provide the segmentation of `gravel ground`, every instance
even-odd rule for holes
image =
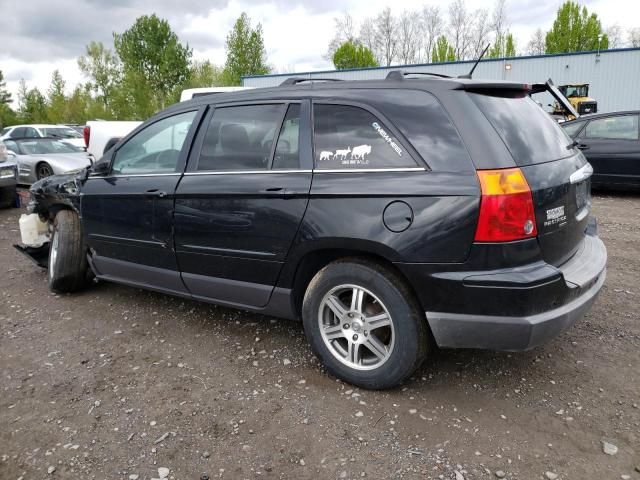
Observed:
[[[435,353],[413,379],[400,388],[384,392],[361,391],[328,376],[311,354],[300,324],[184,300],[107,283],[98,283],[80,294],[59,296],[47,291],[45,273],[10,247],[19,240],[17,222],[20,210],[0,210],[0,479],[102,479],[201,478],[273,478],[568,479],[640,479],[640,285],[640,196],[597,195],[593,209],[609,252],[608,278],[597,303],[584,319],[543,348],[520,354],[444,350]]]

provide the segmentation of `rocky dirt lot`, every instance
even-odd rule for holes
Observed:
[[[17,222],[20,210],[0,210],[0,476],[1,480],[58,478],[67,479],[147,479],[164,477],[179,479],[307,478],[534,479],[640,479],[640,196],[604,195],[594,197],[594,211],[609,252],[608,277],[600,298],[586,318],[546,346],[527,353],[513,354],[478,351],[437,351],[412,380],[399,389],[382,392],[361,391],[328,376],[311,354],[300,324],[179,299],[107,283],[96,284],[79,294],[60,296],[47,291],[45,273],[10,247],[19,240]]]

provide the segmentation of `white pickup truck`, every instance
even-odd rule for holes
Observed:
[[[93,156],[94,160],[99,160],[104,153],[130,132],[143,122],[136,121],[105,121],[97,120],[95,121],[88,121],[84,129],[84,138],[88,153]],[[219,93],[225,93],[251,89],[251,87],[237,87],[210,87],[186,89],[182,92],[180,101],[186,101],[198,96],[209,95]]]
[[[143,122],[136,121],[105,121],[98,120],[87,122],[84,128],[84,138],[88,153],[96,160],[100,159],[105,152],[114,145],[122,138]]]

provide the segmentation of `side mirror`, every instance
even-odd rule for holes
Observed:
[[[98,161],[94,163],[90,169],[90,176],[103,176],[108,174],[110,169],[110,163],[111,157],[103,157]]]

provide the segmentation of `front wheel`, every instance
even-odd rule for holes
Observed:
[[[310,283],[303,301],[303,320],[305,331],[313,349],[330,373],[352,384],[371,389],[381,389],[393,387],[409,377],[425,359],[429,345],[429,336],[425,318],[416,300],[402,278],[393,272],[375,263],[358,259],[348,259],[331,263],[317,273]]]
[[[54,173],[52,167],[48,164],[44,162],[40,162],[36,167],[36,174],[37,180],[41,180],[42,179],[53,175]]]
[[[86,249],[82,237],[80,219],[74,211],[68,210],[60,210],[55,217],[50,244],[48,271],[48,279],[49,287],[52,291],[60,293],[68,293],[76,291],[83,287],[87,278],[88,266],[86,256]]]

